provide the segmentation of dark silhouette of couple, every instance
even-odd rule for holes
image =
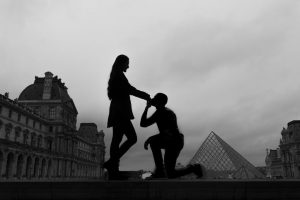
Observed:
[[[167,95],[160,93],[156,94],[152,100],[148,93],[138,90],[135,87],[131,86],[124,74],[129,67],[129,58],[124,55],[119,55],[113,64],[108,83],[108,97],[111,101],[110,106],[107,126],[113,128],[113,134],[110,149],[110,159],[103,163],[108,172],[109,180],[123,180],[128,178],[119,171],[119,165],[120,159],[137,141],[137,135],[131,121],[134,117],[131,106],[130,95],[146,100],[147,104],[141,118],[140,123],[141,127],[147,127],[156,123],[159,130],[159,134],[151,136],[145,142],[144,147],[147,151],[149,144],[152,151],[156,168],[155,169],[151,177],[154,178],[176,178],[191,173],[195,173],[198,177],[202,177],[202,170],[200,164],[190,165],[182,169],[175,169],[176,161],[184,145],[184,135],[178,130],[177,119],[175,113],[166,107],[168,99]],[[157,109],[152,116],[148,117],[147,116],[148,109],[153,106]],[[121,144],[124,135],[126,136],[127,140]],[[164,159],[161,150],[161,149],[165,149]]]

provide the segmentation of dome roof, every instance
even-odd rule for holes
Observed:
[[[300,120],[293,120],[294,121],[290,121],[288,124],[288,126],[296,124],[300,124]]]
[[[33,100],[43,100],[44,86],[45,77],[35,77],[35,79],[34,83],[28,86],[23,90],[19,96],[18,100],[20,101]],[[71,104],[74,108],[77,113],[77,110],[72,99],[69,95],[67,91],[67,88],[64,83],[61,82],[61,79],[58,79],[56,75],[55,77],[52,78],[52,80],[51,95],[49,100],[61,100],[63,104],[64,103]]]
[[[20,95],[18,99],[19,100],[42,100],[44,88],[44,81],[40,82],[35,81],[35,83],[30,85],[23,90]],[[71,99],[66,90],[62,88],[55,82],[52,83],[51,94],[51,100],[61,100],[66,101],[71,100]]]

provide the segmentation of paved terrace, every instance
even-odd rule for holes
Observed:
[[[263,200],[280,199],[285,200],[289,199],[300,200],[300,180],[261,181],[241,181],[235,180],[231,181],[227,180],[197,180],[193,181],[181,180],[157,180],[155,181],[92,181],[70,182],[66,181],[58,182],[0,182],[0,200],[11,199],[97,199],[101,200],[108,199],[128,199],[133,200],[137,199],[148,200],[153,199],[157,200],[164,199],[168,199],[173,200],[180,199],[191,200],[189,199],[206,200],[232,199],[237,200],[241,199],[246,200],[258,199]]]

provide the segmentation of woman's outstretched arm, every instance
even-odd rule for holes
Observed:
[[[141,91],[130,85],[129,90],[129,94],[145,100],[148,101],[151,99],[150,95],[148,93]]]

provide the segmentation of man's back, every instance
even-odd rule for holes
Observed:
[[[177,118],[174,112],[168,108],[166,107],[165,107],[162,109],[157,110],[154,114],[155,116],[155,120],[157,124],[160,134],[166,134],[170,136],[178,135],[179,133],[179,131],[177,123]]]

